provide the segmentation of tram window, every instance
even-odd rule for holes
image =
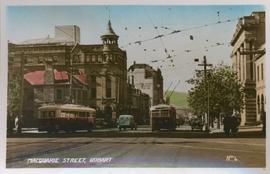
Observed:
[[[73,112],[69,112],[69,116],[70,118],[74,118],[75,117],[75,113]]]
[[[64,117],[63,118],[68,116],[69,115],[65,112],[61,112],[61,113],[60,117]]]
[[[55,112],[51,111],[50,113],[49,111],[49,117],[55,117]]]
[[[42,118],[46,118],[46,111],[43,111],[41,115]]]
[[[86,113],[84,112],[79,112],[79,117],[86,117]]]
[[[55,112],[53,111],[49,111],[48,113],[48,117],[51,118],[55,117]]]

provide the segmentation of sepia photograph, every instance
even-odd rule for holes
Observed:
[[[266,87],[266,8],[265,4],[137,4],[72,4],[26,5],[17,3],[5,6],[5,39],[1,41],[1,45],[6,45],[6,57],[1,57],[1,63],[6,61],[6,88],[6,101],[3,127],[5,142],[5,169],[32,169],[81,168],[90,171],[95,168],[150,168],[163,169],[169,168],[178,169],[185,168],[198,169],[203,168],[252,169],[253,173],[266,173],[266,120],[267,116]]]

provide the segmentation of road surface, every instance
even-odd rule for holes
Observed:
[[[104,138],[77,137],[73,138],[7,138],[7,168],[24,168],[77,167],[138,167],[256,167],[265,168],[265,139],[263,138],[183,138],[164,138],[148,137],[126,138]]]

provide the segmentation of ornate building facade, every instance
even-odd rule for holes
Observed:
[[[244,108],[241,114],[241,125],[253,125],[257,123],[260,118],[259,114],[261,105],[265,103],[265,98],[262,104],[261,96],[265,97],[264,96],[259,89],[262,88],[261,82],[258,78],[264,73],[259,71],[258,67],[263,70],[263,57],[261,60],[259,55],[263,55],[265,51],[262,47],[265,42],[265,12],[254,12],[249,16],[245,16],[239,19],[236,29],[232,39],[231,44],[233,46],[233,50],[231,54],[232,64],[234,70],[237,74],[239,80],[242,84],[244,89],[245,94],[244,99]],[[258,100],[258,94],[260,99]]]

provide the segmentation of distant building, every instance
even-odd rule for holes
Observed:
[[[80,28],[78,26],[74,25],[63,25],[59,26],[55,26],[55,38],[58,39],[69,40],[75,43],[80,43]]]
[[[241,124],[244,125],[254,125],[258,121],[261,106],[264,105],[265,101],[263,75],[264,54],[265,50],[264,50],[263,46],[265,42],[265,12],[254,12],[249,16],[245,16],[239,19],[237,26],[231,42],[233,49],[231,56],[234,71],[237,73],[239,81],[241,82],[244,87],[245,96],[244,97],[244,108],[241,114],[242,121]]]
[[[72,103],[83,105],[87,105],[88,103],[87,94],[88,96],[88,85],[85,80],[86,79],[84,74],[76,75],[72,75],[72,88],[70,88],[71,82],[70,76],[67,71],[58,71],[52,68],[53,67],[49,67],[44,70],[46,71],[34,71],[24,74],[24,89],[23,104],[24,126],[29,127],[36,126],[38,112],[38,108],[44,104],[53,104],[51,103],[57,104],[70,103],[71,98],[70,97],[72,92]]]
[[[136,64],[134,61],[134,64],[129,67],[128,72],[128,83],[134,85],[136,89],[140,89],[143,93],[150,95],[151,105],[155,105],[163,103],[163,78],[160,69],[155,70],[150,66],[146,64]]]
[[[127,90],[128,96],[127,100],[128,108],[128,113],[133,115],[134,116],[137,123],[142,124],[149,123],[150,118],[149,117],[150,102],[150,98],[148,94],[142,93],[142,91],[138,89],[135,88],[134,85],[128,84]]]
[[[19,45],[42,44],[54,44],[71,45],[75,45],[76,43],[80,43],[80,29],[78,26],[74,25],[66,25],[62,26],[55,26],[55,37],[50,37],[49,35],[46,37],[42,38],[25,40],[25,41],[18,43]]]

